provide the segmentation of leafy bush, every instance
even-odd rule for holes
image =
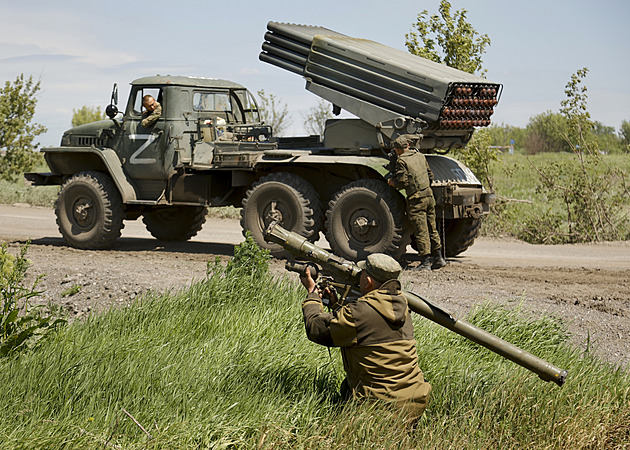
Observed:
[[[540,176],[538,191],[551,201],[558,200],[564,205],[562,214],[557,214],[558,228],[547,233],[540,230],[539,235],[548,235],[542,239],[563,243],[588,242],[610,240],[623,240],[628,238],[627,213],[624,205],[627,204],[628,192],[624,182],[623,175],[619,170],[605,167],[601,155],[577,151],[573,159],[560,163],[551,163],[537,169]],[[562,240],[557,238],[563,236]]]
[[[106,114],[100,110],[100,106],[97,107],[85,105],[77,110],[73,109],[73,115],[71,123],[73,127],[76,127],[85,124],[93,123],[94,122],[107,119]]]
[[[489,129],[477,129],[472,138],[465,148],[456,150],[453,155],[470,168],[488,191],[494,192],[494,178],[492,168],[493,163],[500,161],[501,152],[498,148],[491,146],[491,137]]]
[[[600,150],[602,126],[590,120],[587,105],[586,87],[582,85],[582,78],[586,76],[587,69],[580,69],[568,82],[565,89],[566,99],[562,103],[561,113],[554,115],[564,126],[556,132],[564,141],[568,152],[541,152],[536,155],[527,156],[527,163],[516,163],[511,168],[511,173],[504,176],[495,169],[507,167],[494,162],[490,168],[497,179],[495,185],[499,203],[493,207],[493,214],[484,222],[483,233],[497,235],[508,234],[531,243],[555,244],[620,240],[630,239],[630,224],[628,220],[630,209],[630,194],[625,177],[630,167],[626,156],[605,154]],[[516,155],[503,155],[502,161],[523,159]]]
[[[257,245],[250,232],[248,231],[244,242],[235,246],[234,251],[234,257],[228,263],[226,269],[227,273],[236,271],[255,278],[260,278],[268,273],[269,263],[271,256],[268,250],[264,249]]]
[[[41,307],[29,308],[28,300],[40,294],[34,290],[42,277],[38,277],[30,288],[25,287],[23,283],[29,264],[25,257],[29,243],[21,247],[20,254],[16,257],[8,253],[6,242],[0,248],[0,293],[2,300],[2,309],[0,313],[0,357],[33,347],[54,328],[65,321],[42,313]],[[24,314],[19,315],[22,309]]]

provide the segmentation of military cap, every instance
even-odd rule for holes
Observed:
[[[397,148],[405,148],[409,142],[409,140],[404,136],[398,136],[393,142],[394,147]]]
[[[393,279],[397,279],[402,271],[402,267],[400,265],[395,259],[388,255],[380,253],[369,254],[366,260],[361,261],[357,264],[361,269],[366,271],[367,275],[376,281],[380,283]]]

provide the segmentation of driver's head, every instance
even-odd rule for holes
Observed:
[[[143,105],[147,111],[152,112],[156,109],[157,105],[157,103],[153,96],[149,95],[145,95],[143,98]]]

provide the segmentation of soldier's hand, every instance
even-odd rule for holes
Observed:
[[[307,290],[308,294],[316,291],[317,290],[317,286],[315,282],[311,276],[310,269],[307,267],[305,271],[305,275],[304,276],[300,275],[300,280],[301,282]]]
[[[322,294],[322,298],[325,298],[329,300],[328,306],[333,309],[335,309],[337,305],[338,301],[338,298],[337,293],[335,289],[330,287],[325,287]]]

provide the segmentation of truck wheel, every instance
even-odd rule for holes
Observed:
[[[86,171],[74,175],[63,184],[59,193],[55,206],[58,227],[65,240],[70,246],[82,249],[102,249],[111,248],[119,236],[123,227],[123,207],[121,197],[112,179],[106,174],[98,172]]]
[[[280,257],[285,257],[289,256],[280,245],[265,242],[264,233],[268,225],[273,221],[277,221],[283,228],[296,233],[314,242],[318,239],[323,223],[323,215],[319,197],[313,186],[301,177],[291,173],[279,172],[267,175],[261,178],[248,190],[242,203],[241,222],[244,236],[248,230],[258,245],[270,251],[273,256]]]
[[[143,221],[151,235],[157,239],[163,241],[185,241],[196,235],[201,229],[206,219],[207,208],[200,206],[173,206],[171,207],[157,208],[143,215]]]
[[[326,215],[326,237],[334,253],[344,258],[355,261],[363,259],[371,253],[385,253],[398,258],[403,254],[408,243],[409,235],[407,228],[405,214],[405,204],[403,198],[385,183],[378,180],[365,179],[352,182],[337,192],[330,202]]]
[[[478,236],[482,222],[481,218],[477,219],[469,218],[455,219],[445,220],[445,233],[439,233],[444,240],[443,245],[446,251],[446,256],[455,256],[463,252],[467,249],[474,243],[474,239]],[[440,227],[441,223],[437,225]]]

